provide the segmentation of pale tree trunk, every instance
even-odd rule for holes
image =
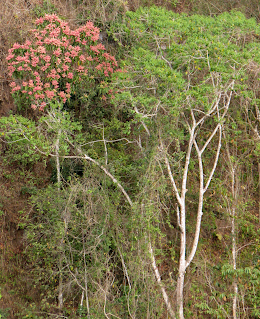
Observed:
[[[218,161],[221,145],[221,126],[218,125],[200,150],[195,140],[195,128],[197,127],[197,123],[195,121],[193,126],[190,130],[190,136],[188,150],[187,152],[182,181],[182,190],[180,196],[175,182],[167,156],[165,155],[165,162],[171,182],[174,191],[180,208],[180,213],[178,206],[177,211],[177,217],[180,229],[180,252],[177,285],[177,310],[179,319],[184,319],[183,303],[184,297],[184,287],[185,273],[187,268],[190,264],[194,257],[197,249],[199,239],[202,215],[203,201],[203,196],[207,189],[213,176]],[[186,260],[186,210],[185,203],[187,188],[187,181],[188,169],[191,157],[191,149],[194,144],[198,157],[200,178],[199,197],[196,227],[191,251]],[[204,174],[202,160],[202,155],[206,148],[206,147],[219,130],[219,140],[214,163],[211,171],[205,186],[204,185]]]
[[[56,163],[57,180],[58,188],[58,190],[60,190],[61,184],[61,180],[60,165],[59,152],[60,142],[61,128],[58,132],[58,135],[55,146]]]
[[[59,130],[58,133],[58,135],[55,146],[56,164],[57,181],[58,191],[60,192],[61,183],[60,164],[59,154],[60,140],[61,130]],[[59,257],[59,277],[58,296],[58,305],[59,309],[62,309],[63,307],[63,286],[62,267],[62,263],[63,259],[62,256],[62,252]],[[61,247],[63,247],[63,237],[60,243]]]
[[[177,281],[177,312],[179,317],[177,318],[183,319],[184,317],[184,313],[183,311],[184,307],[183,303],[184,295],[184,285],[185,271],[183,271],[183,267],[185,269],[181,263],[181,261],[180,260],[179,269],[179,273]]]
[[[231,158],[229,149],[227,144],[226,149],[226,151],[227,155],[231,178],[231,184],[232,202],[230,206],[229,204],[229,200],[228,198],[226,199],[228,204],[229,213],[231,220],[231,227],[232,247],[232,266],[235,274],[237,267],[237,256],[236,233],[236,207],[238,195],[238,181],[236,177],[237,171],[237,165]],[[236,278],[234,278],[233,285],[233,292],[232,309],[232,313],[233,319],[237,319],[237,309],[238,291],[238,287]]]
[[[233,207],[232,212],[232,219],[231,223],[232,227],[231,226],[232,240],[232,257],[233,265],[233,269],[235,272],[237,267],[236,264],[236,258],[237,254],[236,247],[236,240],[235,217],[235,210]],[[238,287],[236,279],[234,279],[233,286],[233,303],[232,307],[233,311],[233,319],[237,319],[237,303],[238,291]]]
[[[181,183],[181,190],[179,191],[167,154],[167,151],[161,140],[160,143],[160,148],[164,155],[164,160],[173,191],[177,200],[177,218],[180,231],[180,252],[177,285],[177,311],[179,319],[184,319],[184,287],[186,270],[194,258],[198,246],[203,210],[203,204],[204,194],[207,190],[214,174],[218,161],[221,147],[222,133],[222,122],[228,110],[232,94],[233,81],[228,88],[232,91],[229,93],[225,92],[220,93],[212,107],[206,115],[202,116],[197,120],[193,110],[190,111],[192,124],[190,124],[186,119],[186,126],[190,133]],[[199,169],[199,194],[196,225],[190,253],[186,257],[186,209],[185,205],[186,201],[187,181],[189,169],[189,165],[191,160],[191,153],[193,146],[197,154]],[[212,168],[207,179],[204,184],[204,172],[202,156],[210,143],[217,133],[219,132],[218,143]],[[196,140],[198,133],[206,119],[214,115],[218,117],[218,123],[215,128],[207,139],[203,146],[199,147]],[[220,112],[219,104],[222,96],[225,96],[226,100],[222,113]]]
[[[183,310],[184,288],[184,282],[186,267],[186,230],[185,209],[185,205],[184,202],[181,208],[180,215],[178,218],[180,222],[179,225],[181,232],[180,237],[180,250],[179,265],[177,283],[177,312],[179,316],[179,318],[184,318]]]
[[[232,193],[233,199],[231,215],[231,225],[232,245],[232,257],[233,269],[235,272],[237,267],[236,264],[237,251],[236,246],[236,231],[235,222],[236,214],[235,205],[234,201],[236,201],[235,184],[235,169],[232,169]],[[233,303],[232,307],[233,311],[233,319],[237,319],[237,305],[238,287],[237,282],[235,277],[233,284]]]
[[[151,256],[152,264],[153,269],[155,274],[156,279],[160,287],[164,300],[166,307],[172,319],[176,319],[175,314],[173,310],[168,296],[164,286],[163,285],[161,281],[161,277],[157,266],[156,263],[152,247],[150,241],[149,242],[148,246],[149,248],[149,252]]]

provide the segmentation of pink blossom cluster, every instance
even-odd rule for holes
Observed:
[[[78,83],[84,79],[87,86],[88,79],[107,77],[116,71],[120,71],[115,57],[106,52],[104,46],[98,42],[99,36],[99,29],[95,27],[92,22],[88,22],[84,25],[75,30],[71,30],[68,24],[60,19],[57,15],[53,14],[49,15],[48,14],[36,20],[37,29],[32,29],[32,41],[26,40],[24,44],[15,43],[9,51],[7,56],[9,75],[14,78],[10,85],[12,94],[17,97],[21,93],[25,95],[33,109],[37,109],[44,110],[45,106],[51,101],[56,101],[64,103],[70,98],[71,94],[76,87]]]

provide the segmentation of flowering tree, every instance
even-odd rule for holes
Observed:
[[[88,22],[84,25],[75,30],[71,30],[68,24],[60,19],[56,14],[47,15],[36,20],[37,28],[32,30],[32,41],[26,40],[24,44],[15,43],[9,51],[7,56],[9,75],[16,79],[10,85],[12,89],[11,92],[15,100],[28,104],[34,109],[38,108],[42,111],[50,102],[61,103],[65,103],[83,82],[90,89],[94,80],[108,77],[115,71],[120,71],[115,57],[106,52],[104,46],[98,42],[99,38],[99,29],[95,27],[92,22]],[[112,94],[111,89],[105,93]]]
[[[61,106],[74,94],[82,88],[89,93],[97,84],[110,77],[113,72],[120,71],[115,57],[106,52],[104,46],[99,42],[99,29],[89,22],[75,30],[71,30],[68,24],[52,13],[36,20],[37,28],[32,30],[32,41],[26,40],[24,44],[15,43],[7,56],[9,75],[15,79],[10,84],[15,102],[21,105],[30,105],[34,110],[38,109],[42,111],[49,105],[47,112],[47,117],[42,117],[38,124],[37,132],[42,130],[41,121],[45,122],[45,130],[47,137],[46,145],[51,145],[49,150],[55,152],[58,192],[60,192],[61,188],[60,157],[69,152],[67,132],[67,127],[74,127],[65,111],[61,113]],[[63,307],[64,282],[62,272],[65,255],[61,254],[58,262],[59,272],[58,298],[59,308]],[[32,136],[29,145],[35,149],[44,149],[38,139],[33,147]],[[102,98],[106,99],[106,94],[112,95],[112,90],[102,84],[104,94]],[[18,130],[28,142],[28,138],[19,127],[21,123],[16,121]],[[60,243],[63,251],[63,239]]]

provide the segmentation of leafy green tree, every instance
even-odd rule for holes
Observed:
[[[218,163],[225,120],[230,108],[236,108],[235,99],[246,91],[250,96],[250,87],[246,81],[252,60],[257,64],[259,60],[257,36],[249,38],[249,34],[259,34],[259,28],[253,19],[247,20],[241,13],[235,12],[230,14],[226,13],[214,18],[195,15],[188,17],[154,7],[150,9],[141,9],[134,13],[129,11],[126,26],[116,26],[132,44],[129,57],[124,61],[129,73],[121,75],[120,86],[126,88],[121,96],[121,103],[133,112],[136,132],[139,136],[139,144],[142,149],[158,146],[157,157],[158,163],[164,164],[161,169],[176,199],[176,203],[171,205],[176,206],[177,222],[180,233],[179,269],[177,276],[177,306],[178,318],[184,318],[183,303],[184,276],[194,257],[198,246],[205,194],[209,187]],[[187,223],[190,219],[196,226],[192,237],[187,231]],[[173,318],[176,316],[171,309],[169,298],[163,293],[167,307]],[[161,282],[155,263],[153,263],[157,281]],[[196,204],[190,205],[193,195],[196,199]],[[197,210],[197,216],[194,220],[194,210]]]

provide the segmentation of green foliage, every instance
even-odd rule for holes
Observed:
[[[1,117],[0,120],[1,138],[4,143],[6,143],[6,147],[4,160],[11,164],[17,162],[21,165],[24,166],[28,164],[32,164],[38,161],[42,157],[35,148],[35,138],[37,134],[37,130],[34,122],[28,119],[21,116],[10,115],[9,117]]]
[[[55,187],[49,187],[32,196],[32,202],[35,208],[34,212],[28,219],[26,230],[28,245],[27,255],[33,267],[31,273],[34,285],[41,286],[46,303],[52,304],[56,292],[60,274],[59,263],[62,259],[62,274],[64,290],[64,298],[70,300],[73,296],[79,302],[82,290],[87,286],[90,309],[90,317],[97,318],[104,318],[104,304],[107,311],[121,317],[127,317],[129,312],[135,313],[138,317],[142,318],[147,310],[150,314],[150,318],[156,318],[156,314],[161,313],[161,306],[156,302],[157,294],[154,290],[153,284],[150,280],[149,270],[145,267],[145,261],[149,257],[142,254],[137,245],[145,246],[144,235],[139,233],[139,227],[143,227],[145,221],[141,219],[139,211],[133,212],[131,216],[125,216],[119,194],[112,189],[110,181],[105,178],[102,179],[102,184],[95,178],[96,172],[92,169],[88,176],[86,172],[82,180],[72,180],[65,189],[59,190]],[[86,306],[85,301],[80,311],[82,316],[86,315]],[[49,311],[42,302],[39,311]],[[112,296],[110,302],[106,304],[105,295]],[[153,213],[146,213],[150,216],[150,224]],[[129,276],[127,280],[125,270]]]
[[[7,319],[9,315],[9,309],[0,309],[0,318],[3,319]]]
[[[54,4],[50,3],[52,2],[48,0],[45,0],[41,3],[43,4],[36,5],[32,10],[36,17],[38,18],[42,17],[46,14],[53,14],[57,13],[57,9]]]
[[[215,17],[181,15],[156,7],[150,8],[140,8],[135,12],[127,12],[126,24],[114,26],[113,32],[121,34],[121,44],[128,43],[129,53],[122,63],[129,72],[117,75],[119,86],[127,88],[116,97],[117,102],[132,113],[132,133],[139,137],[140,143],[146,151],[160,147],[158,137],[166,145],[175,179],[180,185],[189,135],[188,125],[193,122],[190,118],[191,110],[196,118],[209,111],[215,103],[224,107],[227,96],[232,92],[232,96],[227,122],[232,124],[227,125],[227,132],[232,131],[232,141],[234,148],[239,138],[240,147],[239,152],[247,151],[248,127],[243,113],[247,111],[237,98],[248,102],[256,93],[250,82],[252,60],[255,68],[259,65],[259,43],[258,38],[259,28],[254,19],[246,19],[244,15],[238,12],[224,13]],[[187,209],[190,213],[187,217],[187,226],[188,233],[194,234],[195,217],[194,213],[197,209],[198,172],[198,164],[195,152],[192,152],[192,159],[188,176]],[[224,294],[219,291],[218,302],[213,299],[209,302],[196,303],[202,312],[201,319],[205,313],[217,318],[226,318],[231,309],[230,303],[223,302],[232,299],[232,294]],[[212,132],[218,121],[216,117],[206,119],[195,137],[200,148]],[[205,237],[205,243],[211,238],[217,240],[217,250],[222,249],[223,242],[231,237],[225,236],[214,225],[208,225],[209,237]],[[206,177],[211,168],[217,141],[213,139],[204,155],[203,161]],[[250,217],[246,217],[242,223],[242,218],[237,220],[243,236],[256,236],[254,222],[249,223]],[[144,228],[148,231],[159,231],[153,222],[149,227]],[[217,219],[213,217],[203,223],[203,227]],[[168,207],[175,206],[175,200],[171,199]],[[160,156],[157,152],[157,161],[160,162]],[[219,94],[223,95],[217,103]],[[223,180],[225,172],[219,177]],[[247,228],[243,231],[243,222]],[[214,230],[215,238],[211,235]],[[223,256],[228,252],[222,251]],[[147,156],[148,153],[139,156]]]
[[[250,266],[243,268],[239,268],[236,270],[233,269],[230,264],[223,264],[221,271],[222,275],[226,280],[230,280],[231,282],[235,279],[238,285],[239,292],[241,290],[241,295],[246,301],[247,306],[251,309],[250,313],[251,313],[252,318],[258,318],[260,313],[259,309],[260,299],[260,291],[259,287],[260,275],[260,268],[258,263],[258,267]]]
[[[85,185],[75,184],[71,184],[69,188],[60,192],[55,188],[50,187],[34,196],[32,200],[38,213],[33,218],[31,223],[27,228],[27,236],[30,243],[30,256],[32,261],[37,266],[39,274],[35,276],[34,280],[46,286],[49,290],[54,292],[58,283],[60,271],[59,268],[60,257],[62,261],[62,274],[64,287],[71,281],[77,280],[72,286],[64,292],[67,297],[76,292],[81,287],[85,287],[85,279],[89,284],[89,298],[92,300],[99,290],[99,285],[105,277],[106,273],[114,267],[113,262],[113,258],[110,251],[112,245],[110,231],[108,226],[109,220],[109,208],[103,194],[103,199],[97,197],[99,184],[91,182]],[[85,272],[87,269],[87,279]]]
[[[69,151],[69,147],[66,138],[67,134],[81,130],[81,125],[77,122],[72,122],[70,114],[67,112],[61,112],[60,107],[53,105],[52,110],[47,115],[40,118],[38,122],[31,120],[20,115],[11,115],[8,117],[1,117],[0,122],[0,126],[2,139],[6,145],[5,158],[9,163],[16,162],[20,163],[22,165],[32,164],[38,161],[43,155],[47,156],[54,152],[54,144],[56,143],[58,131],[61,130],[61,133],[59,137],[60,141],[60,155],[66,155]]]
[[[132,130],[141,140],[147,150],[152,143],[157,143],[158,131],[164,141],[174,149],[171,163],[176,169],[176,174],[182,173],[178,168],[183,161],[184,155],[182,149],[189,136],[186,123],[182,118],[182,113],[187,118],[191,109],[195,109],[197,116],[209,110],[218,97],[218,93],[224,90],[231,91],[231,84],[234,80],[234,91],[237,96],[241,91],[250,93],[249,83],[246,81],[248,65],[253,61],[257,62],[259,57],[258,48],[259,44],[251,34],[258,34],[258,27],[253,19],[247,20],[240,12],[225,13],[217,17],[206,17],[196,15],[189,17],[156,7],[150,8],[141,8],[134,12],[127,12],[126,24],[114,25],[112,32],[121,34],[121,42],[130,45],[128,57],[121,64],[129,71],[116,76],[119,87],[126,87],[116,97],[116,103],[129,110],[132,115]],[[208,120],[206,132],[201,131],[201,144],[205,139],[208,133],[216,125],[217,119]],[[205,159],[205,164],[211,162],[213,154],[209,153]],[[196,161],[193,161],[192,165],[196,168]]]

